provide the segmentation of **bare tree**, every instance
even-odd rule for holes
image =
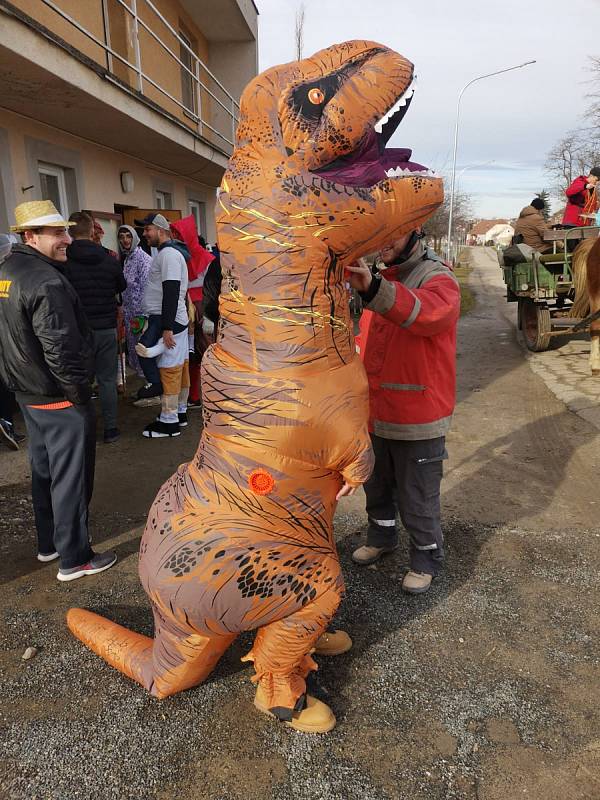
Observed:
[[[303,36],[305,17],[305,7],[304,2],[300,2],[299,6],[296,12],[295,23],[295,50],[296,60],[301,60],[303,52]]]
[[[446,193],[443,203],[429,220],[423,225],[428,238],[431,242],[434,250],[441,252],[443,243],[447,236],[449,215],[450,197]],[[455,232],[463,228],[470,228],[473,216],[470,197],[466,194],[461,192],[455,192],[454,200],[453,219],[453,228]]]
[[[589,169],[600,161],[600,139],[594,130],[578,129],[569,132],[558,142],[554,146],[547,155],[545,170],[553,178],[553,187],[556,193],[561,194],[578,175],[586,174]]]
[[[592,76],[589,82],[592,89],[586,94],[590,102],[582,115],[582,124],[567,133],[548,152],[544,170],[552,177],[554,194],[562,200],[564,199],[564,191],[578,175],[587,174],[591,166],[600,165],[600,57],[590,57],[589,70]]]

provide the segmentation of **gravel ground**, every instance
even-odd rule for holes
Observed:
[[[206,684],[161,703],[103,663],[69,634],[63,618],[70,605],[86,606],[143,633],[151,633],[151,614],[136,575],[136,555],[144,512],[160,481],[194,449],[199,423],[194,421],[187,439],[153,447],[154,483],[126,480],[131,463],[141,463],[149,448],[136,429],[119,449],[99,448],[98,489],[92,511],[94,540],[119,552],[119,565],[104,574],[63,586],[55,580],[56,565],[41,565],[33,559],[33,521],[26,483],[0,489],[0,749],[0,797],[4,800],[146,799],[169,800],[385,800],[597,800],[600,796],[600,716],[595,699],[600,676],[599,533],[594,505],[596,433],[585,421],[568,413],[529,368],[518,345],[508,341],[510,324],[499,311],[498,291],[475,263],[476,309],[462,321],[459,356],[461,387],[444,498],[448,569],[426,596],[406,597],[398,588],[407,563],[404,546],[374,567],[360,569],[349,560],[364,524],[360,496],[344,501],[336,518],[336,532],[348,590],[337,621],[355,639],[352,651],[336,658],[321,659],[310,690],[333,706],[339,724],[328,737],[298,734],[254,711],[250,669],[239,662],[253,638],[245,634],[234,643]],[[34,659],[20,659],[27,646],[39,648]]]
[[[355,646],[348,655],[321,660],[311,690],[334,707],[339,727],[327,738],[294,733],[253,711],[249,671],[238,662],[252,638],[240,636],[206,685],[160,703],[105,665],[70,636],[61,620],[68,605],[78,603],[117,619],[140,632],[151,633],[150,614],[135,575],[135,556],[126,557],[116,568],[65,593],[50,565],[22,580],[12,604],[3,607],[1,701],[3,798],[61,798],[217,798],[231,800],[247,797],[318,800],[498,798],[525,794],[532,777],[527,763],[508,779],[491,765],[520,756],[546,775],[571,757],[591,770],[599,756],[593,726],[599,722],[595,706],[589,703],[598,674],[598,583],[596,543],[589,531],[566,531],[549,539],[544,533],[446,520],[449,570],[425,597],[405,598],[397,588],[405,564],[402,555],[390,556],[375,569],[357,569],[349,560],[360,519],[349,513],[339,520],[338,531],[348,590],[338,623],[353,633]],[[579,554],[560,569],[587,576],[586,584],[564,581],[556,560],[575,539]],[[538,554],[531,572],[522,557],[523,546]],[[565,793],[564,783],[552,797],[598,797],[594,793]],[[20,656],[28,644],[40,648],[36,657],[23,663]],[[3,548],[10,546],[10,530],[3,535]],[[543,797],[532,787],[529,797]]]

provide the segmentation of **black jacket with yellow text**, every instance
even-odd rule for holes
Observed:
[[[45,256],[27,245],[16,245],[11,254],[0,266],[0,378],[7,387],[16,393],[20,402],[30,404],[55,402],[66,399],[74,404],[87,403],[91,396],[91,380],[93,376],[91,332],[77,293],[63,273],[64,265]]]

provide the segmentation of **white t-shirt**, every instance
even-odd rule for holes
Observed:
[[[185,298],[188,287],[188,274],[186,262],[181,252],[172,246],[160,247],[152,261],[142,303],[142,311],[145,316],[162,314],[162,305],[163,293],[162,282],[169,280],[180,281],[180,286],[177,310],[175,321],[183,325],[188,325],[188,318]]]

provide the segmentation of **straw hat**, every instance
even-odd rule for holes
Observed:
[[[15,214],[16,224],[10,227],[11,232],[20,232],[37,228],[46,227],[69,227],[76,223],[64,220],[52,202],[48,200],[40,200],[38,201],[31,201],[22,203],[15,208]]]

